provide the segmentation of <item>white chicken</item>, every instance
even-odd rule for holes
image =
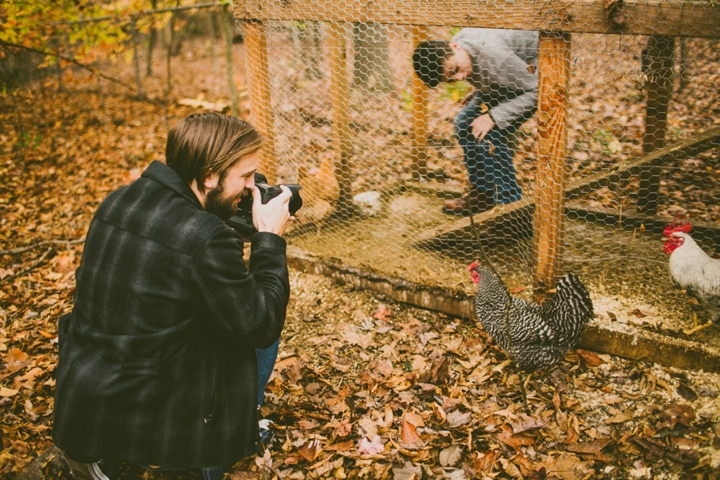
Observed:
[[[664,229],[663,235],[668,238],[664,246],[665,253],[670,255],[669,262],[669,269],[671,277],[677,286],[686,291],[688,295],[695,298],[707,308],[711,322],[717,322],[720,317],[720,260],[714,259],[704,252],[690,235],[692,227],[689,223],[679,224],[673,222]]]

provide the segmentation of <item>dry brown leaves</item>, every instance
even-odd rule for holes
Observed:
[[[276,439],[267,453],[236,465],[231,478],[479,478],[649,478],[688,475],[709,479],[720,467],[720,416],[718,376],[659,367],[584,351],[572,352],[554,371],[532,376],[527,385],[530,412],[523,412],[518,383],[525,380],[476,324],[400,305],[314,275],[293,272],[293,293],[280,356],[262,413],[275,421]],[[140,103],[125,97],[86,89],[57,94],[50,83],[42,89],[17,94],[21,122],[13,98],[0,95],[0,152],[4,161],[0,167],[0,247],[3,251],[0,267],[0,402],[3,420],[0,476],[11,478],[49,446],[52,420],[57,321],[60,314],[69,310],[82,244],[49,244],[13,253],[43,241],[81,239],[96,205],[111,190],[134,179],[150,160],[161,157],[167,121],[190,112],[189,108],[170,109],[168,120],[162,103]],[[637,145],[635,111],[625,121],[611,127],[624,155],[630,155]],[[602,148],[579,146],[577,170],[599,168],[607,160]],[[399,137],[375,118],[361,124],[363,134],[391,144]],[[613,111],[611,107],[584,97],[581,117],[599,123]],[[177,95],[195,99],[199,93],[179,84]],[[457,160],[457,153],[440,141],[438,149]],[[463,174],[448,163],[449,180]],[[436,131],[448,133],[449,124],[442,118]],[[578,137],[589,129],[577,127],[573,139],[593,143]],[[23,146],[18,143],[22,130],[32,141]],[[533,170],[520,168],[526,182],[531,180]],[[696,110],[678,106],[688,120]],[[713,100],[702,100],[699,108],[714,108]],[[316,142],[320,153],[324,156],[327,142]],[[529,160],[533,149],[522,149]],[[215,102],[223,97],[207,94]]]

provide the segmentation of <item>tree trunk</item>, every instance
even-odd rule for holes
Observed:
[[[384,24],[372,23],[354,23],[353,27],[354,47],[355,53],[354,62],[353,85],[364,90],[376,89],[383,91],[389,91],[395,89],[390,65],[388,47],[387,28]]]
[[[148,51],[147,56],[146,76],[152,76],[152,57],[153,51],[157,41],[157,32],[153,25],[151,27],[149,33]],[[157,9],[157,0],[152,0],[152,9],[155,10]],[[154,17],[151,17],[153,20],[154,22]]]

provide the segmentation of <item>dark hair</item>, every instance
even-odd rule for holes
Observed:
[[[212,112],[188,115],[169,131],[166,146],[166,164],[178,173],[183,180],[190,184],[195,180],[199,191],[204,192],[203,180],[209,175],[216,173],[223,179],[225,172],[240,159],[259,150],[264,142],[265,137],[248,123],[237,118]]]
[[[431,40],[420,43],[415,49],[412,57],[414,70],[418,76],[428,87],[433,88],[437,86],[442,80],[444,75],[444,64],[447,58],[452,55],[449,42],[442,40]]]

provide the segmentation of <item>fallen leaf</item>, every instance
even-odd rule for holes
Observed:
[[[455,410],[447,414],[447,424],[449,428],[456,428],[460,426],[464,425],[470,422],[472,418],[472,412],[467,412],[463,413],[458,410]]]
[[[605,423],[608,424],[617,424],[624,423],[628,421],[632,420],[632,417],[625,414],[617,414],[619,415],[614,415],[605,419]]]
[[[371,442],[367,437],[363,437],[358,444],[358,452],[361,454],[374,455],[382,453],[384,450],[384,444],[380,436],[375,435]]]
[[[462,456],[462,449],[459,445],[455,444],[447,448],[442,450],[439,455],[439,461],[442,466],[446,467],[450,467],[454,466],[458,463]]]
[[[595,353],[590,351],[581,349],[577,349],[577,353],[581,355],[587,365],[592,366],[600,366],[603,362],[601,358]]]
[[[425,443],[417,432],[416,428],[408,419],[406,414],[402,416],[401,439],[401,444],[404,448],[411,449],[416,449],[421,447],[425,445]]]
[[[406,462],[402,468],[393,468],[393,480],[422,480],[422,468],[410,462]]]
[[[0,386],[0,397],[10,397],[16,395],[19,391],[15,389],[11,389],[4,387]]]
[[[502,431],[496,434],[498,440],[499,440],[519,452],[521,446],[530,446],[534,445],[534,439],[524,434],[513,434],[511,427],[504,424],[500,427]]]
[[[534,418],[524,414],[519,414],[517,421],[509,423],[512,427],[513,433],[519,433],[530,430],[538,429],[544,427],[551,421],[547,418]]]
[[[320,444],[320,440],[314,439],[306,442],[298,448],[298,453],[309,462],[313,461],[317,458],[321,451]]]

